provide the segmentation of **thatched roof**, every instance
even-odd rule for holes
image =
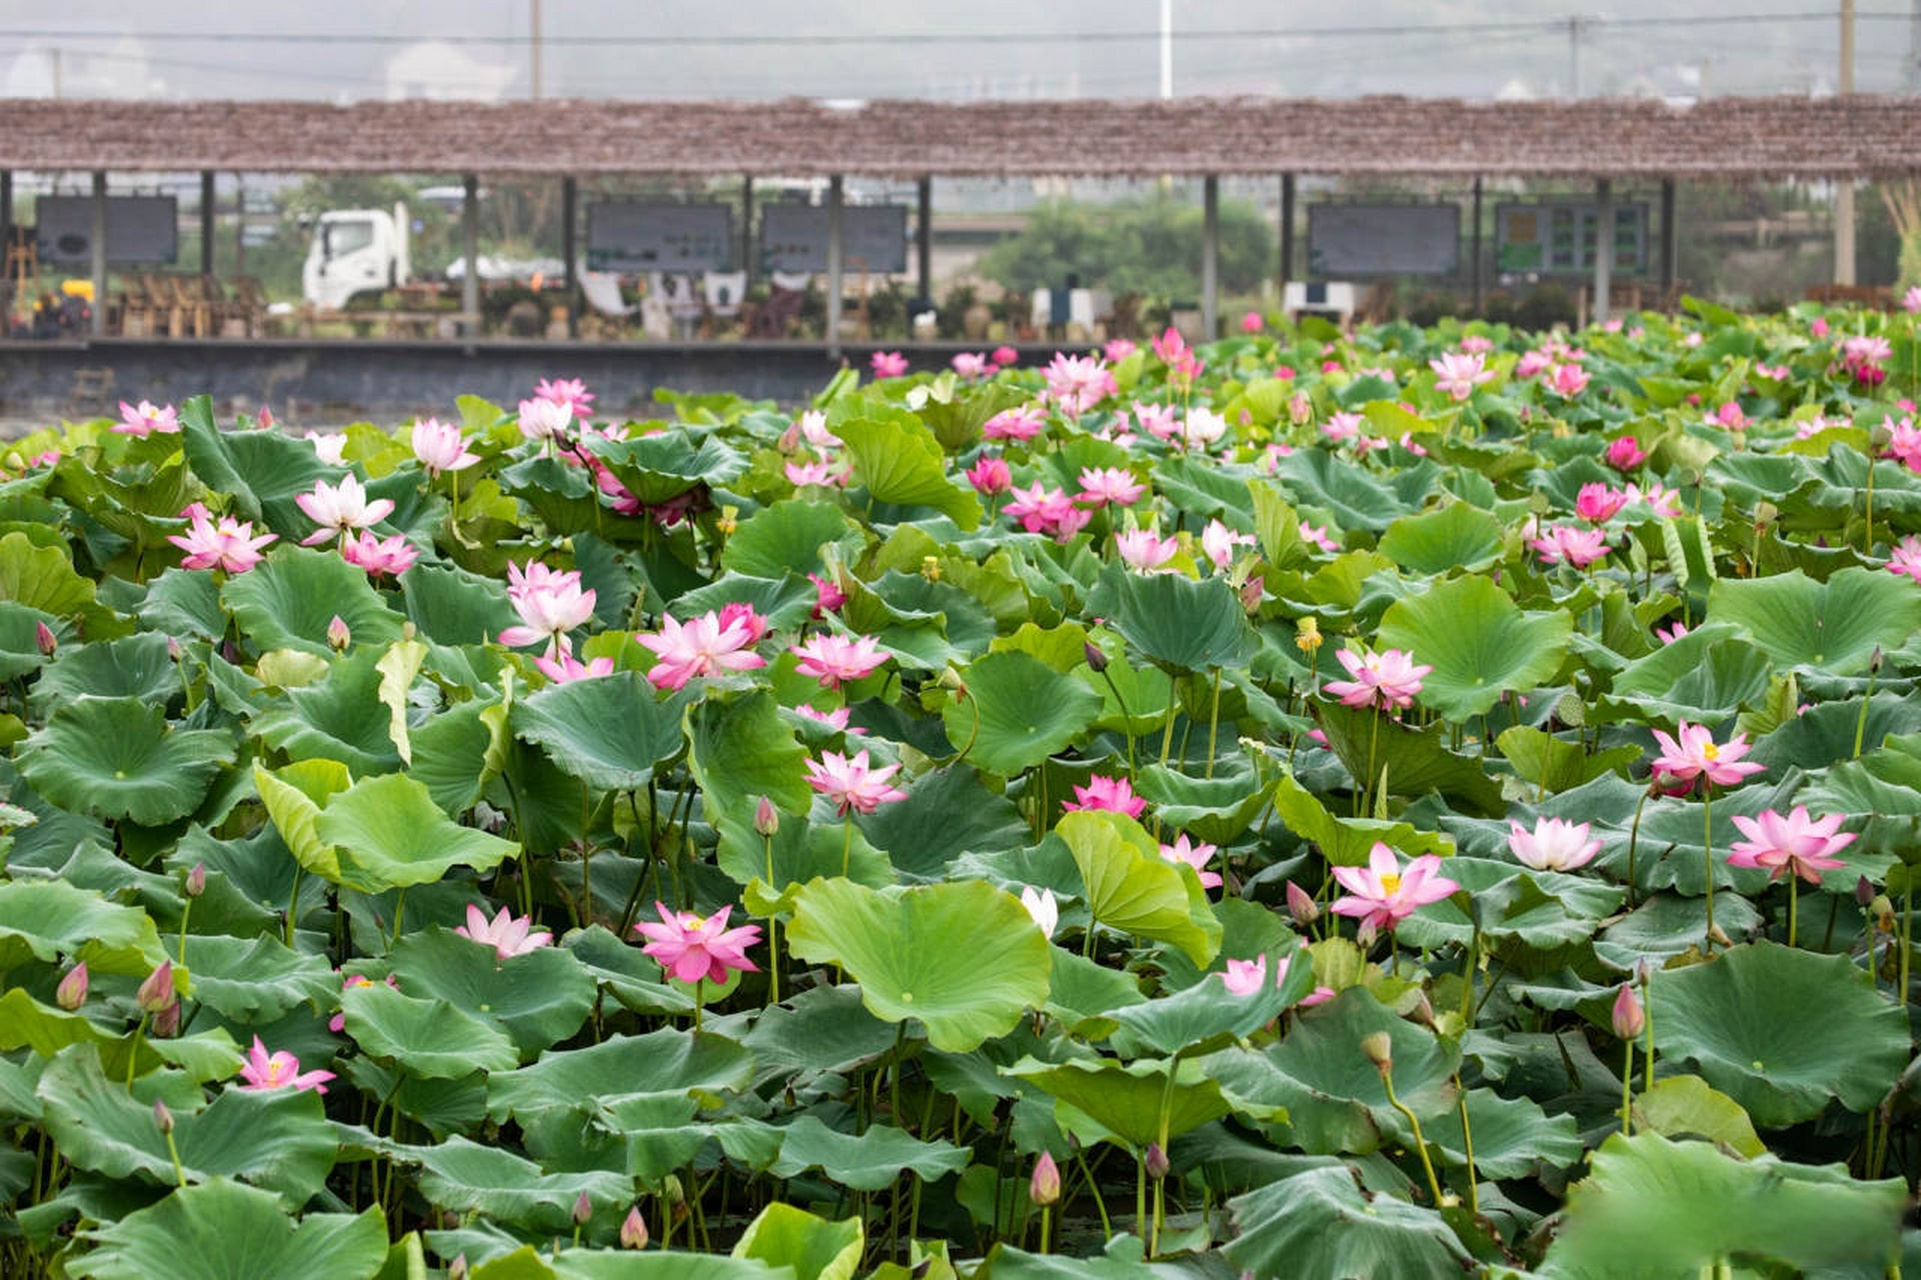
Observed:
[[[1853,95],[1839,98],[1720,98],[1681,108],[1639,98],[1483,103],[1386,97],[1328,100],[1180,98],[1171,101],[877,102],[843,107],[808,101],[554,101],[483,104],[411,101],[332,106],[307,102],[0,101],[0,167],[23,170],[474,173],[486,175],[727,174],[914,176],[1233,174],[1261,173],[1665,177],[1880,177],[1921,172],[1921,99]]]

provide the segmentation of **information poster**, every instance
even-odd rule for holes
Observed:
[[[827,268],[827,236],[828,210],[822,206],[791,204],[769,204],[761,210],[760,246],[762,270],[801,273],[823,273]],[[900,273],[907,269],[907,205],[848,205],[841,210],[843,268],[850,272]]]
[[[733,249],[731,207],[721,204],[690,204],[607,202],[588,205],[586,261],[591,270],[634,274],[657,271],[694,272],[722,270],[730,264]]]
[[[1584,275],[1593,272],[1598,208],[1593,202],[1567,202],[1497,205],[1496,209],[1496,261],[1499,272],[1511,274]],[[1625,278],[1648,273],[1649,205],[1641,202],[1613,204],[1612,270]]]
[[[172,264],[178,260],[178,223],[177,200],[171,196],[107,196],[107,261],[119,264]],[[67,196],[41,196],[35,203],[37,250],[40,261],[52,263],[79,263],[91,260],[94,202],[91,195]]]

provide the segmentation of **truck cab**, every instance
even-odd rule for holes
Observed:
[[[409,282],[411,275],[409,256],[409,223],[405,204],[396,204],[392,211],[373,209],[327,211],[317,217],[302,274],[302,294],[306,302],[325,310],[342,310],[354,296],[367,292],[378,292]]]

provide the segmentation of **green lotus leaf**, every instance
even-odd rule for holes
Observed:
[[[1119,1026],[1111,1040],[1118,1051],[1126,1057],[1198,1055],[1212,1051],[1261,1029],[1310,993],[1314,984],[1312,961],[1297,947],[1288,955],[1271,955],[1263,984],[1245,995],[1230,992],[1218,976],[1208,975],[1189,988],[1166,997],[1138,1003],[1128,1003],[1104,1014]],[[1276,983],[1274,966],[1287,963],[1286,981]]]
[[[1141,992],[1138,979],[1127,973],[1104,966],[1085,956],[1057,947],[1054,952],[1049,995],[1046,1010],[1074,1034],[1089,1040],[1097,1040],[1111,1034],[1118,1024],[1111,1015],[1115,1010],[1144,1003],[1147,998]]]
[[[256,713],[250,724],[251,732],[271,747],[296,759],[326,758],[347,765],[358,777],[398,770],[402,762],[389,731],[390,719],[381,703],[383,648],[368,644],[325,664],[326,675],[320,682],[288,690],[272,705]]]
[[[761,1012],[740,1042],[754,1053],[760,1072],[779,1071],[847,1073],[895,1048],[899,1028],[874,1017],[864,1006],[858,987],[844,985],[812,988]]]
[[[316,821],[317,838],[339,850],[341,882],[371,892],[434,882],[455,865],[486,872],[520,853],[519,844],[450,821],[421,782],[407,775],[389,774],[363,780],[332,796]]]
[[[1490,711],[1506,692],[1527,692],[1551,679],[1564,660],[1573,621],[1564,611],[1524,612],[1491,579],[1463,577],[1439,582],[1388,607],[1377,630],[1377,646],[1410,652],[1414,661],[1435,668],[1423,680],[1418,699],[1450,720],[1461,721]]]
[[[713,434],[698,434],[685,430],[665,430],[617,441],[596,437],[589,447],[642,504],[659,505],[704,484],[710,487],[726,486],[747,470],[747,458]]]
[[[1194,580],[1174,573],[1141,575],[1111,564],[1105,568],[1087,606],[1145,656],[1166,667],[1195,672],[1243,666],[1254,647],[1254,638],[1239,598],[1222,577]]]
[[[916,777],[904,800],[886,804],[861,820],[859,831],[874,848],[885,851],[893,867],[904,875],[927,880],[942,879],[953,860],[969,852],[1001,850],[1016,847],[1026,840],[1029,827],[1012,802],[982,785],[978,772],[962,763],[931,770]]]
[[[281,1194],[289,1204],[303,1204],[320,1191],[338,1156],[339,1138],[325,1114],[319,1093],[308,1090],[250,1091],[228,1087],[203,1108],[194,1103],[190,1111],[174,1098],[175,1142],[183,1173],[194,1182],[232,1176]],[[83,1044],[62,1051],[48,1065],[37,1088],[49,1134],[72,1164],[117,1178],[136,1177],[163,1186],[175,1185],[176,1177],[167,1141],[155,1123],[153,1106],[130,1095],[124,1082],[108,1079],[96,1046]]]
[[[414,757],[407,773],[426,787],[437,805],[452,818],[467,813],[482,796],[488,784],[500,775],[501,750],[506,739],[507,709],[499,702],[468,700],[443,709],[410,731]]]
[[[715,863],[722,872],[743,888],[759,882],[746,901],[753,914],[786,913],[791,907],[790,888],[817,878],[845,875],[856,882],[878,888],[895,883],[894,870],[885,854],[872,845],[864,833],[864,819],[850,828],[845,820],[820,821],[781,813],[777,832],[764,839],[754,827],[755,807],[744,805],[716,810],[711,819],[718,834]],[[755,897],[764,892],[781,901],[773,907]]]
[[[555,536],[568,536],[601,529],[612,521],[600,499],[593,478],[584,467],[569,465],[549,456],[533,456],[500,468],[493,475],[503,493],[529,507],[542,525]]]
[[[573,1203],[584,1193],[596,1217],[606,1214],[616,1219],[632,1205],[633,1183],[626,1175],[609,1172],[547,1173],[538,1165],[507,1151],[455,1136],[435,1146],[404,1148],[406,1154],[420,1163],[419,1187],[431,1203],[462,1213],[478,1213],[500,1223],[538,1232],[571,1231]]]
[[[1672,1142],[1656,1133],[1610,1136],[1592,1156],[1589,1177],[1571,1189],[1561,1231],[1546,1257],[1542,1275],[1563,1279],[1690,1274],[1734,1259],[1782,1263],[1796,1268],[1891,1267],[1900,1253],[1900,1216],[1906,1189],[1899,1179],[1855,1181],[1843,1165],[1809,1166],[1766,1156],[1744,1162],[1704,1142]]]
[[[1380,552],[1402,568],[1422,575],[1439,576],[1461,570],[1470,572],[1485,569],[1501,557],[1505,544],[1505,531],[1498,518],[1470,503],[1458,501],[1393,521],[1378,543]]]
[[[408,994],[442,999],[483,1023],[495,1022],[513,1039],[522,1057],[540,1051],[574,1034],[586,1020],[596,997],[596,982],[573,953],[550,946],[501,960],[490,945],[476,942],[444,928],[435,927],[408,933],[393,945],[385,965]]]
[[[149,701],[163,707],[182,691],[181,675],[170,653],[168,636],[146,631],[115,640],[62,649],[41,674],[35,693],[49,704],[67,702],[82,697],[123,698]]]
[[[1198,966],[1206,966],[1220,949],[1221,929],[1191,866],[1161,858],[1157,842],[1131,817],[1107,811],[1078,811],[1065,814],[1057,825],[1056,834],[1070,849],[1086,889],[1085,900],[1096,921],[1126,933],[1173,944]]]
[[[511,1071],[520,1061],[511,1040],[502,1030],[459,1009],[445,1000],[413,997],[382,983],[347,988],[338,995],[347,1033],[366,1053],[398,1062],[416,1075],[434,1079],[458,1079],[478,1070],[494,1072]]]
[[[1211,778],[1200,778],[1157,764],[1144,765],[1133,776],[1136,793],[1150,800],[1155,815],[1169,832],[1184,832],[1194,839],[1222,845],[1241,837],[1268,802],[1270,790],[1248,758],[1236,757],[1222,761]]]
[[[1520,1178],[1536,1174],[1543,1169],[1568,1167],[1578,1163],[1584,1152],[1581,1130],[1574,1116],[1561,1111],[1550,1116],[1539,1103],[1528,1097],[1506,1098],[1489,1088],[1476,1088],[1465,1093],[1470,1130],[1464,1135],[1458,1106],[1423,1122],[1423,1136],[1433,1146],[1436,1160],[1465,1167],[1469,1137],[1477,1173],[1486,1178]]]
[[[1232,1264],[1256,1276],[1310,1275],[1331,1276],[1435,1276],[1468,1272],[1476,1264],[1439,1212],[1417,1206],[1395,1196],[1373,1194],[1363,1189],[1348,1168],[1311,1168],[1236,1197],[1229,1202],[1237,1234],[1221,1250]]]
[[[1385,777],[1385,792],[1390,795],[1419,796],[1435,792],[1458,802],[1463,808],[1489,817],[1503,812],[1507,806],[1498,783],[1488,775],[1480,758],[1454,752],[1447,745],[1448,729],[1439,722],[1418,730],[1402,722],[1384,721],[1380,712],[1327,702],[1314,707],[1328,743],[1353,778],[1367,777],[1371,765],[1377,790]]]
[[[13,679],[40,669],[50,660],[39,649],[39,627],[45,625],[58,636],[66,624],[59,617],[12,601],[0,600],[0,679]]]
[[[1635,661],[1614,677],[1610,691],[1600,701],[1594,720],[1633,719],[1671,723],[1683,719],[1698,723],[1719,723],[1746,707],[1760,705],[1769,694],[1773,667],[1766,653],[1738,638],[1735,627],[1710,623]]]
[[[222,934],[194,935],[185,954],[191,965],[193,998],[229,1019],[244,1024],[273,1022],[303,1003],[324,1006],[338,989],[338,978],[323,956],[295,952],[274,936],[234,937]]]
[[[206,796],[216,776],[235,759],[236,747],[227,730],[170,728],[162,706],[132,698],[84,698],[57,708],[45,726],[17,748],[15,762],[22,776],[49,801],[78,813],[151,825],[173,822],[194,812]]]
[[[687,710],[684,729],[690,746],[688,767],[702,788],[708,811],[731,808],[750,815],[762,795],[784,812],[805,812],[813,793],[806,781],[807,753],[783,719],[773,693],[763,688],[727,701],[704,700]]]
[[[1295,505],[1320,508],[1332,515],[1342,529],[1364,529],[1379,533],[1410,509],[1410,504],[1366,471],[1322,449],[1298,449],[1278,460],[1275,473],[1295,499]]]
[[[674,694],[663,701],[643,675],[630,671],[618,671],[608,676],[547,686],[514,705],[510,719],[516,736],[539,744],[560,769],[598,789],[617,790],[644,789],[660,765],[677,754],[683,745],[683,714],[690,699]]]
[[[903,422],[861,417],[835,423],[831,429],[843,440],[847,454],[853,459],[856,479],[876,501],[910,507],[930,507],[945,514],[965,530],[977,528],[983,515],[980,501],[972,489],[950,482],[940,446],[926,426],[909,416]]]
[[[1766,1149],[1746,1112],[1732,1099],[1710,1087],[1698,1075],[1667,1076],[1633,1098],[1632,1109],[1634,1132],[1651,1131],[1670,1138],[1698,1138],[1719,1144],[1738,1155],[1749,1159],[1766,1154]]]
[[[817,588],[802,575],[789,572],[778,578],[753,577],[730,571],[704,586],[683,592],[675,597],[671,611],[676,618],[694,618],[708,612],[717,612],[734,603],[745,603],[768,620],[770,628],[776,631],[800,627],[811,619],[817,601]]]
[[[37,546],[23,533],[14,530],[0,537],[0,601],[10,602],[60,618],[94,607],[95,583],[78,573],[64,548],[49,546]]]
[[[483,644],[495,639],[501,630],[516,624],[518,617],[507,597],[503,582],[447,566],[416,564],[399,578],[405,611],[421,636],[443,645]]]
[[[1083,1139],[1110,1136],[1139,1154],[1151,1143],[1161,1143],[1229,1114],[1232,1109],[1219,1084],[1194,1060],[1169,1061],[1146,1059],[1123,1063],[1112,1059],[1074,1060],[1057,1064],[1025,1058],[1001,1072],[1034,1086],[1098,1126],[1101,1132],[1086,1133]],[[1062,1115],[1064,1126],[1075,1127],[1074,1116]]]
[[[310,1214],[297,1220],[285,1213],[276,1195],[224,1180],[178,1189],[158,1203],[86,1234],[95,1246],[90,1252],[64,1260],[67,1274],[92,1280],[255,1280],[267,1276],[327,1276],[347,1280],[369,1280],[381,1271],[389,1253],[385,1217],[377,1206],[359,1214]]]
[[[549,1050],[530,1066],[490,1074],[487,1084],[487,1110],[498,1124],[513,1118],[524,1127],[552,1126],[577,1130],[590,1121],[624,1133],[633,1125],[616,1125],[615,1115],[644,1108],[672,1117],[664,1123],[678,1126],[702,1105],[716,1103],[724,1095],[747,1088],[754,1080],[754,1054],[732,1040],[667,1029],[640,1035],[614,1036],[598,1044],[567,1050]]]
[[[889,1023],[918,1018],[934,1048],[963,1053],[1013,1029],[1027,1010],[1040,1007],[1047,1001],[1051,947],[1016,898],[980,881],[947,882],[884,893],[838,878],[812,881],[797,892],[787,939],[792,954],[812,963],[838,963],[861,988],[863,1001],[873,1014]]]
[[[1888,1003],[1845,956],[1828,956],[1763,942],[1734,947],[1710,962],[1655,972],[1650,989],[1656,1050],[1667,1059],[1693,1062],[1707,1082],[1739,1103],[1760,1127],[1776,1128],[1815,1118],[1834,1101],[1861,1113],[1880,1102],[1909,1058],[1906,1020],[1899,1006]]]
[[[857,1217],[831,1222],[779,1201],[770,1204],[749,1224],[730,1252],[735,1258],[755,1259],[773,1266],[791,1267],[797,1280],[852,1280],[860,1264],[865,1237],[861,1219]]]
[[[792,1266],[772,1266],[758,1260],[711,1254],[694,1254],[677,1250],[640,1253],[624,1250],[598,1250],[572,1247],[549,1259],[556,1280],[796,1280]],[[483,1267],[475,1271],[475,1280],[490,1280]]]
[[[387,606],[369,582],[365,571],[345,561],[338,553],[289,545],[275,547],[261,564],[228,580],[221,592],[221,601],[253,648],[261,652],[283,648],[300,650],[324,657],[332,656],[327,633],[336,616],[348,627],[353,643],[385,646],[400,637],[403,618]]]
[[[331,882],[340,883],[342,875],[338,851],[318,833],[321,808],[335,795],[353,784],[346,765],[331,759],[300,760],[276,770],[268,770],[256,763],[253,771],[256,787],[274,825],[289,850],[304,869]]]
[[[1532,870],[1513,862],[1456,856],[1444,863],[1444,875],[1460,884],[1471,899],[1474,919],[1462,908],[1458,895],[1430,905],[1404,920],[1397,931],[1411,946],[1432,947],[1451,942],[1466,944],[1473,938],[1476,917],[1484,937],[1513,938],[1546,952],[1590,938],[1620,905],[1626,891],[1587,876]]]
[[[660,981],[660,965],[637,948],[622,941],[605,928],[595,923],[583,929],[570,931],[559,944],[578,958],[591,976],[624,1006],[638,1013],[663,1014],[691,1013],[695,1002],[686,988],[676,989]]]
[[[777,1177],[790,1178],[815,1167],[832,1179],[857,1191],[875,1192],[889,1186],[907,1170],[929,1181],[965,1168],[971,1161],[971,1151],[941,1140],[921,1141],[897,1127],[876,1125],[859,1135],[830,1129],[815,1115],[802,1115],[783,1130],[780,1155],[769,1171]]]
[[[1906,643],[1921,626],[1921,594],[1899,576],[1881,571],[1855,567],[1838,570],[1825,583],[1814,581],[1798,570],[1763,578],[1717,581],[1708,599],[1708,621],[1732,624],[1778,663],[1848,676],[1866,670],[1875,649],[1892,650]]]
[[[337,477],[337,469],[321,461],[310,443],[290,434],[271,430],[223,432],[216,426],[208,396],[194,396],[180,406],[180,442],[195,473],[210,489],[228,496],[237,515],[250,520],[262,520],[284,538],[301,539],[313,530],[313,523],[299,508],[293,498],[314,488],[315,481]]]
[[[1100,711],[1101,699],[1093,690],[1026,654],[1012,651],[988,654],[972,662],[960,673],[966,693],[942,706],[941,714],[948,738],[981,768],[1009,778],[1062,750],[1088,729]]]
[[[1516,777],[1536,788],[1537,793],[1560,793],[1582,785],[1604,774],[1624,769],[1640,760],[1644,754],[1632,745],[1610,748],[1591,755],[1580,745],[1557,738],[1542,730],[1526,726],[1515,726],[1498,734],[1496,743],[1502,755],[1509,761]]]
[[[15,880],[0,884],[0,970],[13,971],[33,960],[54,966],[63,956],[87,963],[93,972],[145,976],[167,958],[152,918],[141,909],[108,901],[100,892],[78,888],[62,880]]]
[[[858,547],[858,533],[838,504],[785,499],[764,508],[740,522],[721,553],[721,564],[728,571],[761,579],[779,579],[788,574],[800,576],[825,570],[822,548],[840,544],[845,554]]]

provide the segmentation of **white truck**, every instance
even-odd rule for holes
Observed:
[[[396,203],[391,212],[378,209],[332,210],[320,214],[314,224],[312,240],[302,273],[302,293],[305,301],[323,310],[341,310],[358,294],[385,290],[412,281],[409,247],[410,222],[405,203]]]

